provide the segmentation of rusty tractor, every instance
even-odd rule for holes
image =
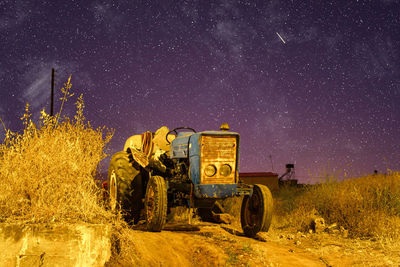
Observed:
[[[202,218],[212,215],[219,207],[217,200],[238,196],[243,196],[241,208],[241,225],[246,236],[253,237],[260,231],[268,231],[271,223],[273,202],[270,190],[264,185],[249,185],[242,183],[239,179],[238,165],[239,161],[239,145],[240,137],[238,133],[229,131],[229,127],[225,122],[218,131],[209,131],[197,132],[193,129],[188,127],[179,127],[170,131],[165,125],[154,133],[148,132],[128,138],[122,151],[115,153],[112,157],[108,172],[108,191],[110,207],[114,211],[121,211],[128,222],[137,223],[144,220],[148,231],[161,231],[166,222],[167,212],[171,207],[184,206],[196,209]]]

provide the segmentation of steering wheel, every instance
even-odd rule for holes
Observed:
[[[188,127],[178,127],[176,128],[175,128],[167,133],[166,138],[167,143],[170,144],[170,140],[169,142],[168,137],[172,132],[174,132],[176,136],[178,134],[177,130],[185,129],[193,131],[195,134],[196,132],[197,131],[192,128]]]

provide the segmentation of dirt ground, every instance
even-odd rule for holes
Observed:
[[[363,240],[346,238],[339,234],[319,233],[303,233],[286,230],[271,229],[268,233],[261,233],[255,238],[250,238],[243,236],[240,227],[236,225],[214,224],[197,221],[190,224],[183,222],[172,224],[167,224],[164,230],[158,233],[144,231],[140,226],[126,231],[131,241],[128,256],[120,257],[116,256],[110,261],[109,266],[311,266],[400,266],[400,245],[398,241],[390,241],[384,242],[376,240]]]

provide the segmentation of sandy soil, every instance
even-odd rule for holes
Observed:
[[[190,225],[186,223],[172,224],[167,225],[163,231],[158,233],[146,232],[140,226],[127,231],[131,241],[129,249],[129,257],[116,257],[111,260],[110,266],[192,266],[324,266],[400,266],[400,247],[392,242],[385,242],[344,238],[339,234],[317,233],[299,233],[282,230],[273,229],[266,233],[261,233],[254,239],[243,236],[239,227],[234,225],[229,225],[195,222]]]

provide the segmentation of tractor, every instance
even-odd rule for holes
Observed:
[[[185,127],[179,127],[170,131],[165,125],[154,133],[148,131],[140,135],[134,135],[126,140],[123,151],[117,152],[112,156],[108,172],[107,183],[110,209],[115,212],[122,212],[126,221],[136,224],[144,220],[146,227],[149,231],[161,231],[166,222],[167,214],[172,207],[182,206],[195,209],[202,218],[214,213],[218,205],[217,201],[236,196],[243,196],[241,207],[241,225],[245,236],[254,237],[259,231],[268,231],[271,223],[273,202],[270,190],[264,185],[247,185],[239,180],[239,145],[240,137],[238,133],[229,131],[229,125],[225,123],[220,126],[220,131],[210,131],[196,132],[193,128]]]

